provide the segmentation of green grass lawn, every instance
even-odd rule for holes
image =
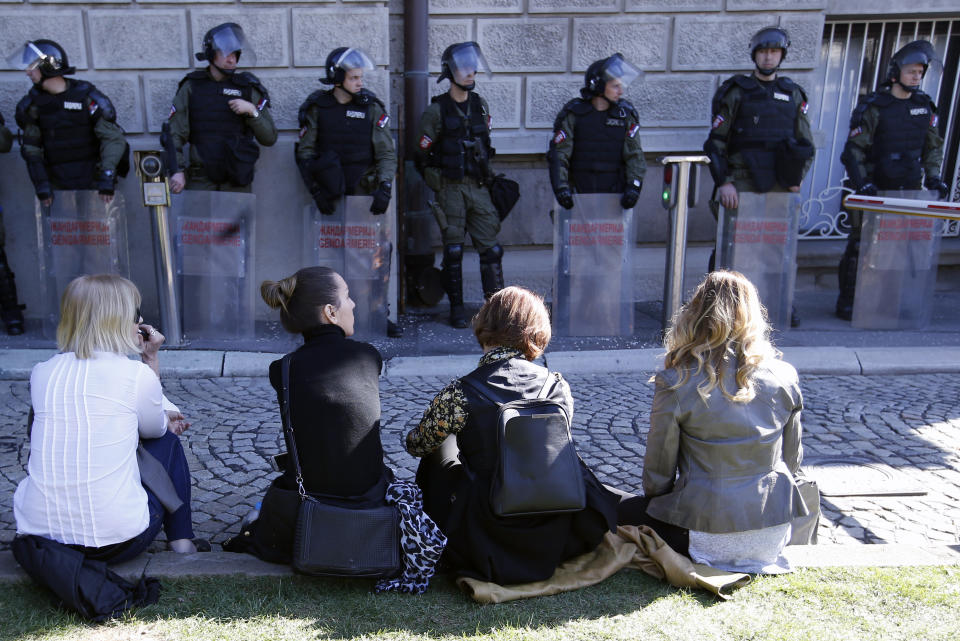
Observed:
[[[779,577],[760,577],[723,603],[703,593],[680,592],[636,571],[623,571],[600,585],[566,594],[497,605],[477,606],[457,591],[449,577],[439,577],[426,595],[373,595],[370,582],[295,577],[250,579],[239,577],[164,580],[161,602],[104,625],[89,625],[53,607],[49,594],[28,583],[0,583],[0,639],[140,640],[169,639],[265,640],[270,639],[529,639],[540,641],[552,639],[701,641],[713,639],[843,639],[899,639],[912,640],[960,639],[960,567],[920,567],[871,569],[805,570]]]

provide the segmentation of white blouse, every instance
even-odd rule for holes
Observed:
[[[149,519],[147,496],[141,484],[136,455],[139,438],[156,438],[164,435],[167,425],[166,409],[176,409],[163,395],[160,382],[153,370],[145,364],[118,354],[97,351],[92,359],[79,359],[72,352],[59,354],[33,368],[30,385],[34,418],[27,477],[20,482],[14,496],[14,512],[18,533],[38,535],[64,543],[100,547],[129,540],[146,529]]]

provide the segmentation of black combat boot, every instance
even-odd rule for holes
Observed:
[[[24,320],[22,311],[26,306],[19,303],[13,273],[8,264],[4,249],[0,247],[0,316],[9,335],[19,335],[24,333]]]
[[[489,300],[492,295],[504,288],[504,279],[502,265],[503,247],[497,244],[481,253],[479,258],[482,287],[485,299]]]
[[[468,327],[468,322],[463,302],[462,260],[463,256],[463,244],[451,244],[444,247],[442,270],[444,286],[450,303],[450,323],[453,328],[462,329]]]
[[[859,240],[848,239],[847,245],[840,261],[838,269],[839,295],[837,300],[835,313],[837,317],[848,321],[852,319],[852,315],[858,267],[859,249]]]

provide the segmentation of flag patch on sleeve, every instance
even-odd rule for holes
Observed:
[[[264,97],[258,102],[257,107],[257,111],[261,111],[268,106],[269,101],[268,98]]]
[[[803,114],[807,114],[808,110],[808,104],[805,100],[805,102],[803,102],[800,108],[800,109]]]
[[[848,138],[852,138],[862,133],[862,128],[858,126],[858,127],[851,129]]]
[[[387,114],[383,114],[377,121],[376,126],[380,128],[384,128],[388,124],[389,120],[389,116]]]
[[[939,122],[938,117],[936,114],[931,114],[930,125],[932,127],[937,127]]]
[[[97,111],[99,108],[98,104],[93,100],[91,100],[88,110],[90,115],[94,115]]]
[[[419,142],[419,147],[425,150],[430,148],[433,144],[433,140],[428,136],[425,133],[421,138]]]
[[[637,134],[639,130],[639,124],[635,124],[630,127],[628,134],[629,138],[634,138]]]
[[[566,133],[562,130],[557,130],[553,138],[553,143],[556,145],[561,144],[566,138]]]
[[[718,114],[717,114],[713,120],[711,128],[714,129],[718,128],[725,120],[722,115]]]
[[[170,112],[168,118],[171,118],[177,111],[175,106],[171,104]]]
[[[299,137],[302,138],[303,138],[307,131],[307,127],[305,126],[304,126],[300,129],[299,133]]]

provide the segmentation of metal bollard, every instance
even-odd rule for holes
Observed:
[[[664,331],[682,303],[688,209],[696,203],[697,190],[691,190],[691,167],[693,166],[693,182],[698,183],[699,165],[709,163],[709,158],[705,155],[677,155],[660,157],[658,161],[664,166],[664,188],[662,192],[662,203],[669,212],[663,305],[661,322]]]

